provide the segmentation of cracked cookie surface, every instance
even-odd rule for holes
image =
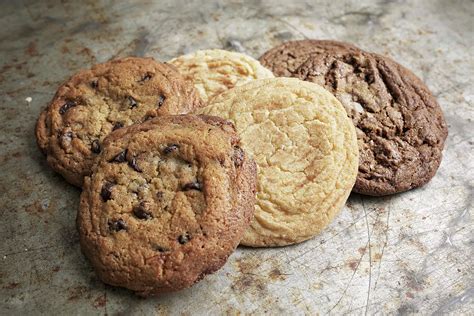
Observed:
[[[255,157],[258,167],[257,199],[255,209],[255,217],[240,244],[251,246],[282,246],[304,241],[314,236],[327,226],[344,205],[356,179],[358,162],[358,151],[355,130],[343,107],[338,100],[327,91],[318,85],[293,78],[274,78],[257,80],[232,89],[216,97],[210,105],[199,110],[201,113],[220,116],[233,122],[241,138],[242,148]]]
[[[447,134],[447,128],[442,111],[436,100],[424,83],[410,71],[387,57],[354,49],[352,45],[341,43],[337,49],[331,46],[327,50],[312,54],[292,75],[303,80],[320,84],[336,96],[343,105],[356,127],[360,153],[360,161],[358,177],[354,188],[355,192],[371,195],[384,195],[402,192],[418,187],[426,183],[435,175],[442,158],[442,152]]]
[[[240,147],[239,138],[232,124],[217,117],[185,115],[158,118],[113,132],[105,141],[92,175],[86,178],[77,220],[82,250],[91,262],[100,278],[108,284],[125,287],[143,296],[148,296],[188,287],[221,267],[238,244],[251,219],[254,210],[256,181],[256,165]]]
[[[226,51],[227,50],[212,49],[210,50],[202,50],[175,58],[170,61],[171,64],[175,65],[184,77],[194,83],[195,87],[199,92],[202,99],[206,102],[210,100],[215,96],[231,88],[256,79],[273,78],[273,73],[261,65],[258,61],[251,57],[241,53]]]
[[[138,58],[130,57],[96,65],[90,69],[80,71],[59,87],[58,91],[46,109],[41,114],[36,125],[36,136],[38,145],[47,157],[48,164],[56,171],[63,175],[67,181],[81,187],[84,176],[88,175],[96,157],[100,153],[103,140],[111,131],[158,116],[189,113],[202,105],[197,92],[192,85],[183,78],[173,66],[157,62],[150,58]]]
[[[310,55],[314,53],[336,50],[342,48],[354,51],[359,51],[359,49],[352,45],[330,40],[300,40],[296,41],[289,41],[275,47],[264,53],[259,59],[260,63],[265,67],[271,70],[276,77],[293,77],[293,73],[301,64],[305,62]]]

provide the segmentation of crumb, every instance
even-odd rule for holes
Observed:
[[[27,97],[26,99],[25,97],[25,101],[28,103],[31,103],[32,102],[32,98],[31,97]]]

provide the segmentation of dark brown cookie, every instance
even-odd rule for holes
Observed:
[[[295,70],[313,53],[324,52],[331,50],[345,49],[353,51],[359,51],[359,49],[352,45],[330,40],[300,40],[296,41],[289,41],[273,48],[263,54],[259,59],[261,64],[272,71],[275,76],[284,77],[292,77]]]
[[[232,124],[217,117],[184,115],[159,118],[118,130],[106,138],[92,175],[85,180],[77,222],[82,250],[91,262],[100,278],[109,284],[128,288],[143,296],[147,296],[188,287],[221,267],[238,244],[251,219],[254,209],[256,185],[256,165],[239,146],[239,139]]]
[[[330,47],[327,51],[312,54],[293,74],[295,77],[322,85],[336,96],[343,105],[356,126],[360,153],[360,160],[358,177],[353,191],[369,195],[384,195],[398,193],[418,187],[428,182],[435,174],[441,161],[444,142],[447,136],[447,128],[442,111],[436,100],[422,81],[410,71],[387,57],[354,49],[352,45],[346,46],[341,42],[338,48]]]
[[[201,101],[191,82],[186,81],[173,66],[157,62],[150,58],[135,58],[131,57],[96,65],[92,69],[80,71],[59,87],[58,91],[49,105],[41,114],[38,120],[36,131],[38,145],[46,156],[50,166],[65,177],[67,181],[81,187],[84,176],[89,174],[95,158],[102,148],[102,141],[111,131],[158,116],[173,114],[183,114],[188,113],[201,106]]]

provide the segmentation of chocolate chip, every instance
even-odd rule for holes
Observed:
[[[133,157],[132,159],[128,161],[128,165],[133,169],[136,171],[141,173],[142,171],[142,169],[138,166],[137,162],[136,157]]]
[[[365,80],[369,85],[373,83],[374,83],[375,79],[373,74],[369,73],[367,74],[365,74]]]
[[[202,225],[200,225],[200,229],[202,233],[202,235],[206,237],[207,235],[207,233],[204,229]]]
[[[66,113],[69,109],[76,106],[77,105],[75,101],[69,100],[67,100],[61,107],[59,110],[59,113],[62,115]]]
[[[127,161],[126,156],[128,151],[126,148],[125,150],[119,153],[110,160],[109,161],[109,162],[118,163],[122,163],[126,161]]]
[[[232,158],[232,159],[234,162],[235,167],[241,167],[243,163],[244,157],[244,153],[242,149],[240,147],[236,146],[234,148],[234,154]]]
[[[163,198],[164,194],[162,191],[158,191],[156,194],[157,199],[160,200]]]
[[[143,118],[143,122],[147,121],[155,117],[154,115],[148,114],[144,116],[146,117]]]
[[[112,131],[116,131],[115,130],[123,127],[125,125],[121,122],[115,122],[113,126]]]
[[[96,154],[100,153],[101,149],[100,143],[98,139],[95,139],[91,144],[91,151]]]
[[[131,109],[132,109],[138,106],[138,104],[135,99],[131,96],[126,97],[128,98],[129,104]]]
[[[138,81],[140,82],[144,82],[149,80],[153,77],[153,73],[148,72]]]
[[[157,105],[159,106],[157,107],[161,107],[163,104],[166,98],[164,97],[166,96],[160,95],[159,96]]]
[[[98,80],[94,80],[90,82],[91,87],[95,89],[98,88]]]
[[[178,237],[178,241],[180,244],[184,244],[190,241],[191,237],[188,233],[181,235]]]
[[[109,230],[117,232],[123,230],[127,230],[127,224],[121,219],[117,219],[119,220],[108,221]]]
[[[171,249],[155,244],[152,245],[153,250],[157,251],[161,253],[169,251]]]
[[[220,165],[224,167],[225,163],[225,158],[223,157],[219,157],[217,160],[219,161]]]
[[[151,212],[147,210],[146,204],[143,202],[142,201],[139,205],[134,207],[133,210],[133,214],[139,219],[145,220],[149,220],[153,218],[153,217]]]
[[[103,185],[100,192],[100,195],[103,201],[105,202],[111,199],[112,191],[112,189],[115,184],[107,181]]]
[[[183,191],[193,190],[197,190],[201,191],[202,189],[202,184],[196,181],[195,182],[191,182],[184,185],[182,188]]]
[[[179,150],[179,145],[175,144],[172,144],[168,145],[168,146],[164,148],[163,152],[166,156],[167,155],[177,150],[178,148]]]

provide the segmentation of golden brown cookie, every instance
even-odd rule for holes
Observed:
[[[67,181],[81,187],[84,176],[89,175],[96,156],[101,150],[103,140],[111,131],[158,116],[191,112],[202,105],[201,101],[192,84],[186,81],[173,66],[157,62],[150,58],[134,58],[130,57],[97,65],[88,70],[81,70],[60,86],[49,106],[41,114],[36,125],[36,134],[38,145],[47,157],[48,164],[56,171],[63,175]]]
[[[220,268],[237,246],[251,219],[254,210],[256,179],[256,165],[240,147],[239,138],[232,124],[219,118],[204,116],[182,115],[158,118],[113,132],[105,141],[92,175],[86,178],[77,220],[82,250],[92,263],[98,276],[106,283],[127,288],[145,296],[186,288]]]
[[[343,107],[337,99],[320,86],[292,78],[274,78],[257,80],[227,91],[218,96],[207,107],[200,109],[202,113],[220,116],[233,122],[241,138],[242,148],[254,157],[258,166],[258,180],[255,218],[240,244],[251,246],[282,246],[304,241],[314,236],[327,226],[344,205],[356,179],[358,162],[358,151],[355,130]]]
[[[175,58],[169,62],[175,65],[184,77],[193,82],[201,97],[205,102],[209,101],[216,95],[231,88],[248,82],[256,79],[273,78],[273,73],[261,65],[258,61],[251,57],[241,53],[215,49],[209,50],[202,50]]]

